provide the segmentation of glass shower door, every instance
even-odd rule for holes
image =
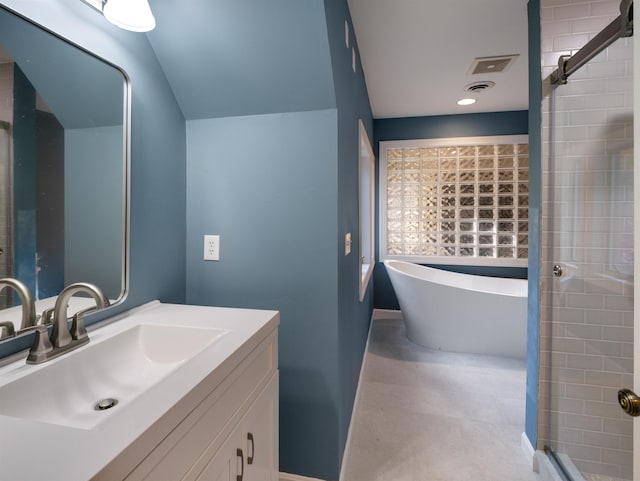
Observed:
[[[548,124],[543,179],[543,262],[541,360],[547,379],[540,389],[546,396],[546,405],[542,412],[540,432],[547,452],[558,464],[558,468],[570,480],[633,480],[633,419],[622,411],[618,401],[618,392],[622,387],[633,388],[633,315],[634,255],[633,220],[634,212],[633,157],[632,40],[623,38],[595,58],[565,85],[550,87],[546,99]]]

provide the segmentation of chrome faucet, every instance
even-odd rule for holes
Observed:
[[[24,329],[30,327],[35,326],[36,322],[36,313],[34,299],[28,287],[19,280],[11,278],[0,279],[0,292],[6,287],[11,287],[18,293],[22,306],[22,316],[20,329]],[[8,334],[9,336],[13,334],[14,330],[9,327],[7,323],[2,323],[2,326]]]
[[[104,308],[109,306],[109,301],[100,288],[92,284],[86,283],[77,283],[67,286],[58,296],[54,307],[53,316],[53,329],[51,335],[51,342],[54,348],[61,348],[67,345],[73,341],[84,341],[83,344],[89,341],[88,336],[84,327],[82,316],[88,312]],[[70,331],[67,322],[67,311],[69,301],[73,295],[80,292],[86,292],[96,301],[96,307],[83,310],[74,316],[74,321]]]
[[[66,287],[58,296],[52,312],[43,313],[43,318],[52,318],[53,329],[49,338],[46,325],[36,327],[35,339],[27,359],[28,364],[37,364],[52,359],[77,348],[89,342],[89,338],[84,325],[83,315],[109,306],[109,301],[100,288],[92,284],[86,283],[75,283]],[[68,303],[72,296],[80,292],[86,292],[95,300],[96,306],[74,313],[71,330],[68,326],[67,315]]]

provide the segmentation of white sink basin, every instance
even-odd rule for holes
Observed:
[[[139,324],[103,340],[99,339],[42,367],[0,388],[0,415],[83,429],[90,429],[107,419],[114,413],[160,381],[180,366],[225,335],[227,330],[211,328],[182,327],[166,325]],[[100,411],[93,408],[98,402],[108,398],[117,399],[117,404],[109,409]]]

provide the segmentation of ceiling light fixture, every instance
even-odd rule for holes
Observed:
[[[474,104],[476,101],[476,99],[470,98],[464,98],[457,101],[457,104],[461,106],[466,106]]]
[[[146,32],[154,29],[156,25],[155,19],[149,5],[148,0],[81,0],[85,3],[91,6],[102,13],[109,22],[123,29],[135,32]]]

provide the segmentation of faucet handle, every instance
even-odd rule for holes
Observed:
[[[14,323],[11,321],[2,321],[4,322],[0,322],[0,339],[10,338],[11,337],[15,336],[15,330]]]
[[[83,317],[87,314],[96,311],[98,307],[90,307],[83,310],[78,311],[73,315],[71,331],[70,330],[73,340],[84,340],[89,341],[89,338],[86,329],[84,325]]]
[[[52,307],[44,310],[43,311],[38,322],[43,325],[51,324],[52,320],[53,320],[54,308]]]
[[[47,326],[37,326],[35,329],[35,334],[34,341],[27,358],[26,362],[29,364],[37,364],[47,359],[47,354],[53,350],[53,347],[49,338]]]

